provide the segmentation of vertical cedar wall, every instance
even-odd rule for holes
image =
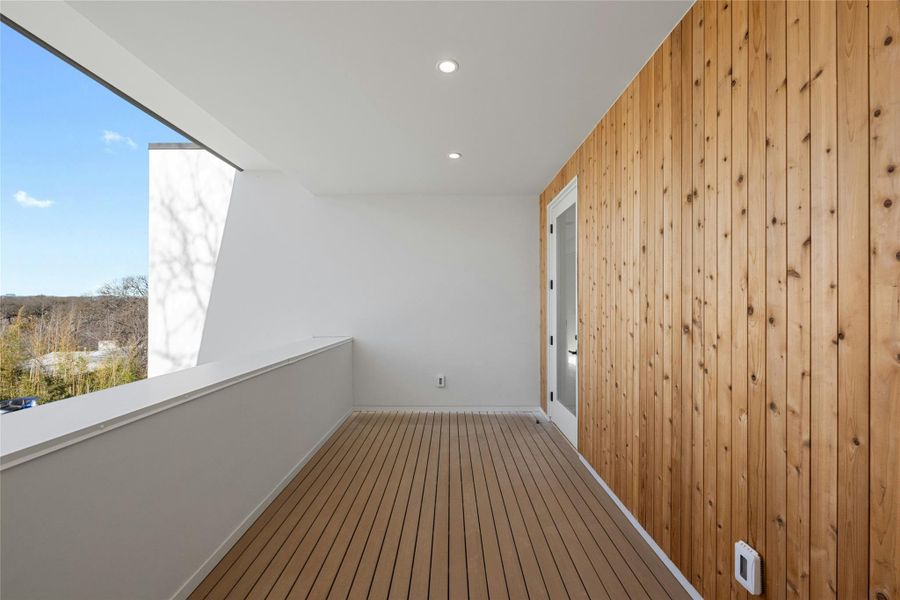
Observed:
[[[579,449],[706,599],[745,596],[733,580],[733,543],[746,540],[763,555],[765,596],[900,600],[900,193],[900,1],[869,2],[698,2],[667,39],[541,196],[542,265],[546,250],[546,205],[572,177],[578,175],[580,364]]]

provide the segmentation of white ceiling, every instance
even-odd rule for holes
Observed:
[[[148,2],[72,2],[70,6],[275,167],[295,175],[309,190],[319,194],[537,194],[542,190],[689,7],[690,1],[648,2]],[[458,60],[461,70],[450,76],[439,74],[434,64],[446,56]],[[227,151],[191,130],[191,122],[172,121],[227,156]],[[451,162],[446,155],[453,150],[463,153],[463,159]]]

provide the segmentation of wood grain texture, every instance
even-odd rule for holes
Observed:
[[[693,334],[692,406],[693,410],[692,467],[692,517],[691,544],[692,550],[690,580],[698,591],[703,589],[704,543],[704,443],[704,335],[703,331],[704,303],[704,163],[704,93],[705,79],[704,56],[704,15],[710,3],[695,3],[692,12],[693,46],[692,53],[693,85],[692,108],[692,228],[692,300],[691,323]]]
[[[748,365],[748,180],[748,127],[749,14],[747,2],[733,4],[731,46],[732,73],[731,82],[731,157],[732,165],[730,175],[731,197],[731,234],[732,238],[731,269],[732,276],[731,305],[732,350],[731,359],[731,410],[728,416],[731,429],[731,508],[730,513],[731,539],[748,539]],[[737,598],[746,598],[746,592],[729,573],[730,594]]]
[[[732,465],[731,461],[732,447],[731,425],[732,417],[732,383],[731,379],[732,343],[731,303],[732,289],[732,229],[731,216],[732,127],[732,20],[733,4],[728,0],[720,0],[717,6],[717,90],[716,129],[717,151],[716,186],[716,283],[717,311],[715,348],[717,357],[717,384],[714,393],[716,400],[716,562],[715,597],[729,597],[733,578],[733,551],[730,545],[732,500],[731,495]]]
[[[680,526],[675,538],[680,546],[679,568],[686,574],[690,572],[692,517],[692,443],[693,395],[692,377],[693,369],[692,330],[692,247],[693,242],[692,183],[692,105],[693,83],[691,58],[692,46],[692,24],[686,20],[679,24],[681,32],[681,88],[682,108],[680,120],[681,130],[681,193],[680,197],[681,215],[681,276],[677,279],[681,296],[680,330],[681,336],[681,456],[682,463],[680,492],[681,498],[681,517],[677,522]]]
[[[680,542],[684,516],[682,498],[683,468],[682,393],[682,329],[681,325],[682,309],[681,305],[682,295],[681,277],[682,267],[682,247],[681,242],[682,220],[682,129],[681,125],[683,100],[682,91],[682,32],[680,27],[676,27],[671,38],[671,98],[670,133],[672,152],[670,186],[668,198],[669,214],[667,220],[670,242],[667,246],[672,254],[669,261],[671,272],[669,291],[671,299],[668,313],[667,332],[671,346],[671,360],[669,371],[672,380],[671,415],[671,473],[670,496],[671,507],[670,516],[670,555],[676,564],[680,563],[682,551]]]
[[[809,534],[810,488],[809,458],[810,436],[810,266],[811,244],[810,217],[810,142],[809,3],[802,1],[790,0],[786,7],[787,30],[787,184],[788,204],[787,227],[787,387],[786,410],[787,448],[786,549],[786,594],[793,598],[809,598],[809,561],[810,543]]]
[[[787,436],[785,413],[787,350],[787,237],[786,233],[787,217],[786,139],[787,126],[786,31],[786,6],[784,0],[774,0],[766,3],[767,34],[766,39],[767,66],[766,77],[767,102],[766,123],[766,299],[766,371],[767,432],[766,449],[766,538],[764,582],[768,597],[775,599],[785,598],[786,589],[786,497],[787,467],[786,458]]]
[[[871,475],[870,494],[871,510],[869,575],[871,596],[887,598],[900,598],[900,570],[897,566],[900,549],[900,417],[900,233],[900,139],[900,82],[897,77],[881,77],[880,73],[897,73],[900,69],[900,1],[871,4],[869,19],[870,76],[870,150],[871,336]]]
[[[837,89],[836,66],[836,2],[811,2],[810,9],[810,63],[813,70],[811,84],[811,130],[816,134],[811,137],[811,224],[812,246],[811,269],[811,294],[816,300],[816,310],[812,311],[811,352],[811,396],[816,399],[811,408],[811,446],[814,450],[810,483],[810,593],[812,598],[835,598],[837,593],[837,496],[837,429],[838,417],[837,396],[838,336],[837,207],[837,126],[836,99]]]
[[[701,580],[702,592],[706,597],[715,597],[716,593],[717,483],[717,405],[718,375],[717,320],[718,316],[717,273],[718,217],[717,213],[718,161],[717,127],[718,123],[718,26],[719,2],[711,2],[706,5],[704,17],[704,91],[703,106],[704,128],[703,231],[703,315],[702,319],[703,347],[702,381],[704,402],[703,407],[703,546],[712,550],[704,552]]]
[[[748,517],[749,524],[748,541],[754,548],[765,549],[766,531],[766,420],[768,410],[766,404],[766,273],[767,263],[765,247],[766,225],[766,134],[765,130],[766,112],[766,6],[764,2],[754,2],[749,5],[749,38],[750,48],[748,82],[748,267],[748,369],[749,373],[748,394]]]
[[[897,557],[900,552],[900,421],[900,151],[900,4],[895,0],[872,2],[785,0],[734,2],[697,1],[542,195],[542,207],[575,175],[588,178],[593,201],[590,244],[594,244],[589,313],[597,335],[579,337],[581,348],[590,343],[592,382],[585,388],[586,410],[592,417],[589,461],[705,598],[747,597],[730,575],[734,542],[744,539],[763,554],[766,597],[900,599]],[[596,168],[585,167],[584,156],[595,156]]]
[[[838,598],[860,598],[868,596],[869,508],[869,414],[870,389],[869,355],[870,351],[869,288],[870,224],[869,207],[869,124],[871,112],[868,103],[869,86],[868,69],[868,12],[866,3],[840,1],[837,8],[838,218],[838,510]],[[883,77],[893,76],[884,72]]]

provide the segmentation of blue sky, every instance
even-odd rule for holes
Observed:
[[[0,293],[64,295],[79,295],[95,291],[102,284],[126,276],[148,273],[148,142],[182,142],[186,139],[3,24],[0,28]]]

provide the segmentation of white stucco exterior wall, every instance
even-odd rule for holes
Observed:
[[[237,174],[200,353],[201,362],[213,361],[311,336],[351,334],[354,338],[353,380],[356,407],[537,407],[539,402],[539,337],[540,309],[538,211],[536,196],[424,196],[384,195],[317,197],[279,171],[246,171]],[[436,374],[446,375],[446,388],[435,387]]]
[[[152,144],[149,153],[149,252],[148,377],[196,366],[217,261],[235,177],[235,169],[194,144]]]

